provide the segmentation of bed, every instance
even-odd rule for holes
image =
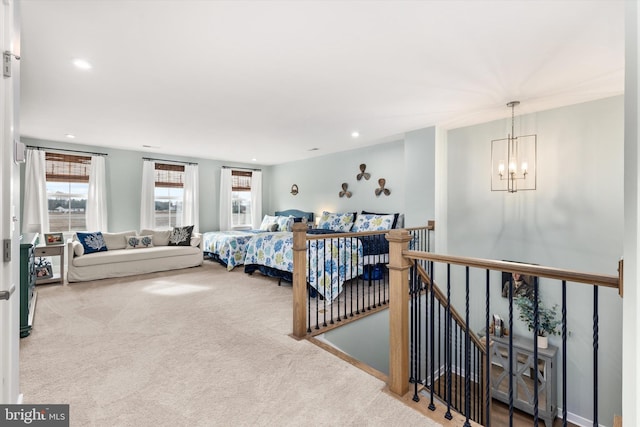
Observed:
[[[317,240],[307,240],[307,279],[309,286],[318,291],[323,298],[332,301],[341,293],[345,281],[355,278],[363,274],[363,249],[362,242],[357,238],[332,236]],[[293,232],[277,232],[255,236],[247,243],[245,259],[245,272],[250,274],[258,270],[263,274],[292,282],[293,264]]]
[[[250,239],[259,234],[271,233],[276,231],[280,228],[290,230],[293,222],[308,221],[313,222],[314,214],[311,212],[305,212],[293,209],[275,212],[275,216],[265,215],[259,229],[251,230],[234,230],[209,232],[203,233],[203,249],[205,256],[210,258],[226,267],[228,271],[233,270],[236,266],[244,264],[246,246]]]
[[[332,301],[340,294],[346,281],[360,277],[371,280],[374,271],[380,272],[380,265],[387,262],[388,243],[381,232],[391,229],[398,222],[398,214],[357,214],[353,212],[341,213],[323,212],[318,225],[319,229],[309,229],[306,234],[323,234],[325,238],[307,240],[307,267],[306,276],[308,284],[325,299]],[[280,233],[255,236],[247,242],[244,270],[248,274],[258,271],[265,275],[292,282],[293,270],[293,233]],[[355,236],[351,234],[340,236],[345,233],[362,232],[378,232]]]

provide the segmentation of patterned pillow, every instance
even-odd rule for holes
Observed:
[[[394,221],[394,215],[392,214],[387,215],[365,214],[360,214],[357,218],[355,224],[353,225],[352,232],[374,231],[389,230],[391,229]]]
[[[394,220],[392,226],[393,229],[398,228],[404,228],[402,227],[397,227],[400,225],[404,225],[402,221],[402,224],[399,224],[399,213],[394,213]],[[375,215],[389,215],[391,214],[383,213],[369,212],[364,210],[360,213],[364,214]]]
[[[84,254],[88,254],[97,252],[106,251],[108,250],[102,234],[103,233],[99,232],[90,232],[92,233],[77,232],[76,235],[78,240],[82,245],[84,249]]]
[[[130,249],[143,248],[153,247],[153,235],[148,235],[140,236],[134,235],[132,236],[126,236],[126,249]]]
[[[190,244],[191,237],[194,226],[192,225],[190,226],[178,227],[174,227],[169,238],[168,246],[189,246]]]
[[[278,216],[276,222],[278,226],[277,231],[292,231],[292,229],[294,221],[294,217],[292,216]]]
[[[354,213],[332,213],[324,211],[319,221],[317,228],[335,231],[347,232],[350,231],[353,225]]]
[[[265,231],[277,231],[277,227],[276,229],[272,229],[273,224],[277,224],[277,218],[279,218],[275,216],[265,215],[260,226],[260,230]]]

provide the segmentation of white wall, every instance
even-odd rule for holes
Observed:
[[[538,137],[538,190],[512,194],[490,191],[490,140],[506,136],[505,129],[509,119],[453,130],[448,133],[448,228],[448,252],[455,255],[519,261],[575,270],[616,275],[617,261],[622,256],[624,231],[623,164],[623,134],[624,102],[622,96],[532,114],[516,119],[516,135],[536,133]],[[593,291],[588,285],[568,284],[568,328],[571,334],[568,340],[569,411],[587,419],[592,419],[592,312]],[[622,303],[615,290],[600,289],[600,398],[599,421],[610,426],[614,415],[621,412],[621,350]],[[473,312],[484,315],[484,271],[473,275],[471,304]],[[541,280],[541,297],[546,304],[552,305],[561,301],[559,283]],[[501,279],[496,274],[492,279],[492,311],[507,317],[507,303],[499,296]],[[456,288],[458,310],[462,309],[462,289]],[[528,333],[519,320],[514,333]],[[475,317],[476,325],[483,325],[484,320]],[[551,342],[559,343],[558,337],[552,337]]]

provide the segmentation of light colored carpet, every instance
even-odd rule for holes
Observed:
[[[206,260],[204,266],[180,271],[74,284],[39,286],[34,328],[30,336],[21,340],[20,361],[21,387],[25,403],[69,403],[72,426],[360,426],[434,426],[438,425],[383,391],[384,383],[307,341],[297,341],[287,335],[291,332],[291,288],[256,274],[248,276],[240,270],[231,272]]]

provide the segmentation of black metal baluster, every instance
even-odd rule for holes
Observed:
[[[312,315],[311,308],[311,301],[312,297],[311,288],[309,288],[307,293],[308,297],[308,301],[307,320],[308,324],[307,333],[311,333],[311,319]],[[305,278],[305,285],[306,283],[306,277],[310,277],[311,265],[310,245],[307,239],[307,249],[306,247],[307,255],[307,259],[309,260],[307,264],[307,274]]]
[[[429,312],[430,316],[430,330],[429,334],[430,338],[428,341],[430,348],[430,370],[431,374],[430,399],[429,409],[433,411],[436,409],[434,402],[434,395],[435,373],[434,365],[435,361],[435,347],[434,343],[435,335],[434,327],[435,309],[434,311],[435,304],[435,300],[433,288],[434,276],[434,262],[432,261],[428,263],[429,267],[429,277],[430,297],[430,308]],[[425,299],[425,307],[427,306],[426,297]],[[425,328],[425,334],[427,331]]]
[[[364,294],[364,269],[366,268],[363,261],[363,274],[358,276],[357,277],[356,282],[357,280],[356,295],[356,314],[360,314],[360,303],[359,294],[360,284],[362,284],[362,290]]]
[[[419,274],[418,273],[417,264],[418,266],[417,260],[414,260],[414,267],[416,271],[416,286],[415,290],[416,306],[416,323],[417,327],[416,336],[416,347],[417,355],[416,359],[417,381],[426,384],[426,380],[423,380],[421,370],[421,366],[420,362],[421,358],[421,354],[422,328],[422,323],[421,290],[422,282]],[[425,313],[425,322],[427,318]],[[427,342],[425,339],[425,346]],[[426,324],[425,326],[425,332],[426,330]],[[425,350],[425,355],[427,354]]]
[[[452,320],[451,317],[451,289],[450,264],[447,264],[447,310],[445,322],[447,345],[446,343],[445,351],[446,375],[447,410],[445,414],[445,419],[452,420],[451,408],[452,378],[451,379],[452,361],[452,344],[451,340],[452,336],[451,324]]]
[[[562,400],[563,410],[562,414],[563,422],[563,427],[567,427],[567,365],[566,361],[567,353],[567,329],[566,306],[566,280],[562,280],[562,285],[562,393],[563,395]]]
[[[330,298],[330,324],[334,324],[334,312],[333,287],[334,265],[332,261],[330,264],[330,275],[329,284],[330,288],[329,292],[332,298]],[[340,246],[338,242],[337,257],[336,261],[337,265],[337,272],[338,282],[340,279]],[[333,258],[334,239],[329,239],[330,244],[330,248],[329,253],[332,260]],[[336,299],[336,303],[338,306],[338,321],[340,321],[339,304],[340,298],[340,294],[338,294]],[[326,268],[326,262],[323,267]],[[326,238],[325,240],[325,248],[326,246]]]
[[[490,321],[490,270],[486,269],[486,280],[485,319],[485,368],[482,372],[487,376],[484,378],[485,392],[484,398],[485,406],[485,412],[486,416],[484,420],[486,427],[490,427],[490,418],[491,396],[489,372],[491,360],[489,331]]]
[[[327,328],[327,323],[326,319],[327,313],[327,299],[326,282],[325,278],[326,274],[324,271],[326,264],[327,253],[326,242],[326,238],[323,242],[323,259],[322,268],[318,268],[318,275],[322,275],[323,283],[322,282],[323,310],[323,326]],[[319,288],[319,277],[316,282]]]
[[[414,383],[414,390],[413,401],[419,401],[418,390],[417,365],[416,344],[417,340],[416,333],[417,328],[416,321],[416,313],[415,288],[417,280],[416,269],[415,265],[416,261],[414,261],[414,264],[411,268],[410,276],[411,280],[409,288],[410,296],[410,338],[411,368],[410,383]]]
[[[438,301],[438,329],[437,327],[438,335],[438,341],[437,339],[438,346],[438,350],[437,354],[438,362],[436,366],[441,367],[442,365],[441,361],[442,349],[442,327],[441,322],[443,305]],[[442,387],[442,381],[438,381],[438,396],[441,397],[442,395],[441,389]],[[438,379],[442,378],[441,377],[441,369],[438,369]]]
[[[599,338],[599,325],[598,302],[598,286],[594,286],[594,300],[593,323],[593,342],[594,360],[593,364],[594,368],[594,386],[593,390],[594,408],[594,413],[593,426],[598,427],[599,426],[598,419],[598,360]]]
[[[458,327],[457,322],[454,326],[454,357],[456,369],[455,383],[456,385],[456,391],[454,395],[455,400],[454,403],[454,409],[459,410],[458,400],[458,396],[460,392],[459,379],[460,379],[459,370],[459,362],[458,339],[458,331],[459,327]]]
[[[534,404],[534,426],[538,426],[539,421],[538,406],[538,342],[539,320],[539,304],[538,296],[539,292],[538,285],[538,277],[536,276],[533,281],[534,291],[534,338],[533,361],[533,367],[534,373],[533,382],[534,390],[533,394]]]
[[[469,329],[470,317],[470,302],[469,298],[470,290],[469,267],[466,265],[465,270],[466,277],[465,284],[466,301],[465,302],[466,315],[465,320],[466,324],[465,345],[465,420],[464,427],[470,427],[469,417],[470,413],[470,370],[471,366],[470,361],[470,333]]]
[[[513,274],[509,278],[509,290],[508,294],[509,306],[509,329],[508,327],[509,335],[508,353],[509,367],[508,393],[509,395],[509,423],[510,427],[514,426],[513,425],[513,412],[514,408],[513,403],[513,333]]]

